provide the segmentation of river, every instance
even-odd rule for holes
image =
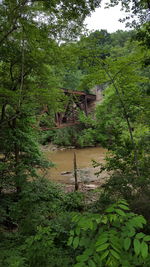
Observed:
[[[48,160],[53,162],[55,165],[55,167],[49,169],[47,172],[46,176],[48,179],[56,181],[60,183],[70,184],[74,183],[73,169],[73,165],[74,151],[76,154],[77,164],[78,174],[78,178],[80,182],[84,182],[89,183],[97,180],[98,178],[93,174],[100,168],[93,168],[92,164],[92,160],[102,163],[104,162],[105,155],[107,150],[103,148],[99,147],[86,148],[78,149],[68,149],[52,151],[49,147],[44,147],[43,150],[45,156]],[[101,174],[99,178],[103,178],[105,175]]]

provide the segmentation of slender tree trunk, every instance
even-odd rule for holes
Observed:
[[[18,106],[19,106],[18,108],[20,109],[22,97],[22,94],[24,82],[24,67],[25,55],[24,44],[25,46],[24,35],[24,30],[23,28],[23,32],[22,45],[22,51],[21,66],[21,79],[19,91],[19,99]]]
[[[137,176],[140,176],[140,173],[138,163],[138,155],[136,147],[133,136],[132,132],[132,128],[130,122],[126,108],[126,107],[120,93],[118,88],[114,80],[111,76],[111,75],[104,66],[103,64],[103,67],[107,75],[111,81],[114,87],[119,100],[120,101],[123,113],[123,115],[127,123],[128,129],[130,135],[130,139],[133,147],[134,157],[134,164]]]
[[[18,166],[19,164],[19,151],[20,153],[19,147],[16,141],[15,140],[14,148],[15,164],[14,168],[15,166],[16,185],[16,189],[18,194],[19,193],[21,192],[21,188],[18,184],[17,179],[18,181],[18,177],[16,176],[19,176]],[[17,122],[15,117],[12,122],[12,127],[14,132],[14,136],[16,135],[15,130],[16,132],[17,126]]]
[[[77,171],[77,167],[76,158],[76,154],[74,151],[74,171],[75,185],[75,191],[78,191],[79,185],[78,184]]]
[[[4,104],[2,105],[1,118],[0,123],[2,123],[4,121],[5,113],[6,104]]]

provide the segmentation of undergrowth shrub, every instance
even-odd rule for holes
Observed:
[[[103,214],[93,214],[89,213],[81,214],[77,213],[73,215],[72,222],[74,226],[70,232],[70,236],[68,241],[68,245],[73,247],[74,249],[78,251],[78,255],[76,258],[76,262],[75,267],[91,267],[103,266],[101,267],[110,266],[115,267],[119,266],[126,267],[136,266],[147,267],[149,266],[150,256],[149,250],[150,236],[140,231],[146,224],[146,221],[143,216],[131,212],[125,200],[121,200],[107,208]]]
[[[81,124],[76,125],[68,127],[52,130],[40,132],[39,137],[39,142],[44,145],[50,142],[59,146],[71,146],[82,147],[95,146],[96,144],[101,142],[103,138],[101,134],[93,128],[90,127],[92,126],[86,126],[81,123]]]
[[[73,211],[77,210],[79,211],[84,210],[85,207],[84,196],[81,192],[70,192],[72,193],[67,193],[65,199],[64,203],[65,207],[66,210],[69,211]]]
[[[49,130],[45,131],[47,130],[43,131],[41,130],[39,133],[39,138],[38,139],[40,144],[45,145],[52,141],[54,137],[55,133],[55,130]]]
[[[64,267],[71,266],[74,259],[73,255],[73,250],[67,246],[67,239],[68,241],[71,222],[71,211],[78,211],[83,209],[84,201],[82,194],[78,192],[69,193],[65,193],[60,185],[56,184],[45,179],[37,179],[39,180],[28,181],[22,189],[22,192],[18,195],[15,193],[3,194],[3,200],[0,205],[3,212],[3,215],[0,222],[0,245],[1,249],[0,260],[0,266],[6,267],[9,266],[13,267],[40,266],[59,267],[60,265]]]
[[[15,220],[19,227],[19,231],[26,235],[34,233],[36,231],[36,227],[40,225],[45,225],[49,223],[49,219],[54,217],[55,215],[63,210],[63,205],[64,193],[59,186],[45,179],[40,179],[28,182],[24,187],[22,191],[19,196],[19,200],[14,203],[10,210],[10,215],[13,220]]]

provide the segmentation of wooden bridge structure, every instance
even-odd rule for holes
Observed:
[[[55,114],[55,124],[57,128],[74,125],[79,123],[78,118],[79,111],[83,111],[86,115],[88,115],[92,108],[93,104],[96,100],[96,96],[95,94],[91,94],[81,91],[70,90],[62,88],[61,89],[66,96],[67,96],[67,100],[63,112],[59,112]]]

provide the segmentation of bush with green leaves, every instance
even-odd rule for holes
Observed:
[[[65,195],[65,199],[64,204],[66,210],[69,211],[74,211],[78,210],[76,211],[84,210],[85,207],[84,196],[81,192],[76,191],[74,192],[68,193]]]
[[[86,147],[94,146],[98,143],[100,143],[103,136],[102,137],[94,127],[93,129],[91,125],[87,126],[81,123],[81,124],[64,128],[55,130],[56,131],[50,131],[47,133],[42,134],[41,137],[40,142],[43,144],[45,144],[50,141],[55,144],[58,145],[63,146],[67,146]]]
[[[46,168],[52,166],[51,163],[47,162],[44,158],[39,148],[38,139],[37,137],[36,122],[35,116],[34,116],[30,106],[24,105],[20,111],[19,116],[15,117],[14,110],[8,104],[7,108],[7,112],[10,116],[15,118],[14,121],[11,126],[7,123],[2,124],[0,138],[0,151],[1,155],[0,162],[0,177],[1,175],[0,184],[0,190],[11,190],[16,188],[16,190],[21,191],[21,189],[26,183],[29,177],[38,177],[37,170],[39,168]]]
[[[81,214],[77,213],[73,215],[72,219],[73,225],[68,242],[68,245],[73,247],[77,251],[76,263],[73,267],[95,267],[99,266],[104,267],[108,266],[117,267],[138,266],[145,267],[149,266],[150,259],[149,246],[150,240],[150,236],[145,234],[141,229],[146,225],[146,221],[143,216],[131,212],[125,200],[121,200],[107,208],[103,214],[93,214],[89,213]]]
[[[86,129],[84,129],[81,133],[81,134],[78,139],[78,142],[81,147],[85,147],[92,146],[96,145],[96,131],[94,129],[90,128]]]
[[[79,146],[78,143],[78,137],[82,130],[82,126],[80,125],[74,125],[76,126],[72,126],[58,129],[50,131],[48,133],[46,137],[46,140],[44,140],[45,144],[48,140],[51,140],[51,142],[59,146]]]
[[[42,129],[39,133],[39,138],[38,139],[40,140],[38,140],[40,144],[45,145],[52,141],[56,133],[56,131],[54,130],[49,130],[43,131]]]
[[[51,219],[55,217],[64,210],[65,193],[63,191],[61,187],[54,183],[45,179],[36,179],[38,180],[28,182],[24,187],[20,193],[18,201],[14,201],[10,208],[9,213],[10,218],[17,223],[20,232],[24,235],[29,235],[35,233],[37,226],[41,225],[49,225]]]
[[[78,211],[83,209],[83,196],[80,192],[65,193],[60,185],[56,184],[45,179],[37,179],[39,180],[28,181],[21,191],[19,195],[15,193],[3,194],[0,195],[1,200],[0,205],[0,209],[2,212],[0,223],[0,245],[1,249],[0,260],[0,266],[22,267],[27,266],[47,266],[51,267],[62,266],[70,266],[74,260],[72,248],[67,246],[67,239],[68,241],[71,222],[71,211]]]
[[[62,227],[64,231],[66,226],[60,225],[60,230],[59,228],[57,232],[55,228],[53,227],[48,226],[43,227],[39,226],[35,235],[33,235],[27,238],[21,248],[23,255],[25,255],[27,266],[33,267],[37,266],[38,267],[44,266],[45,267],[57,267],[64,266],[62,267],[70,266],[72,265],[73,259],[69,253],[71,253],[71,249],[66,246],[67,242],[67,239],[69,235],[69,231],[63,235],[62,231]],[[58,226],[57,220],[56,222],[57,226]]]

